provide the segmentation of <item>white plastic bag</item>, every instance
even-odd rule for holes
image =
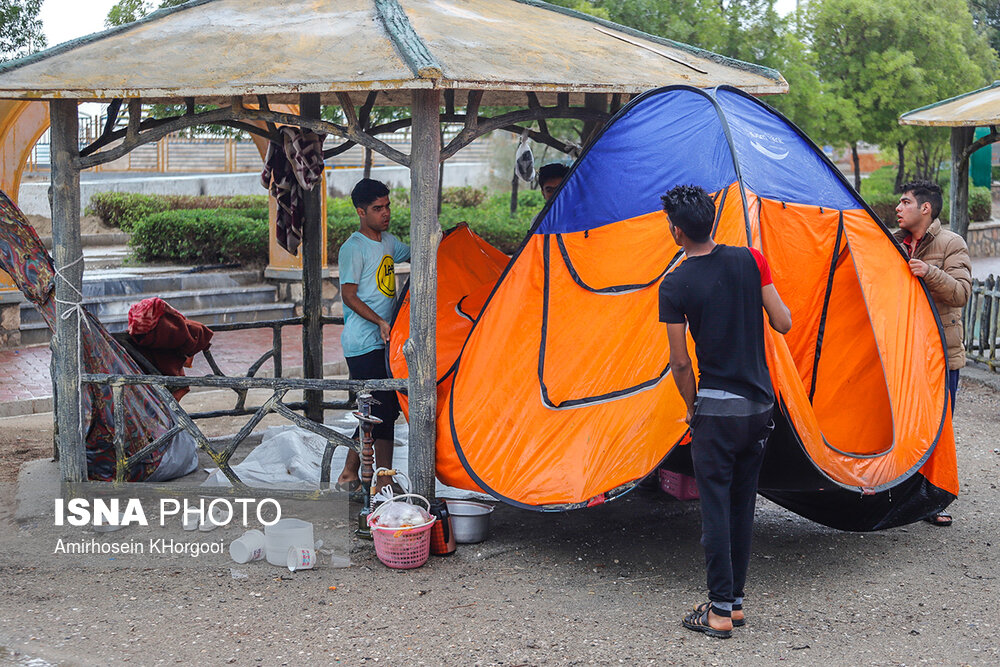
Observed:
[[[515,161],[515,172],[518,177],[526,183],[532,183],[535,177],[534,158],[528,142],[527,131],[522,136],[516,152]]]
[[[233,469],[242,481],[252,486],[275,486],[283,488],[318,488],[320,483],[322,459],[327,442],[323,437],[295,426],[288,425],[269,428],[264,434],[262,441],[241,463],[233,465]],[[230,482],[220,470],[214,468],[203,486],[229,486]]]
[[[393,501],[389,501],[388,506],[379,516],[379,525],[392,528],[411,527],[425,524],[429,519],[429,514],[420,507],[403,502]]]
[[[385,528],[406,528],[425,525],[433,519],[429,511],[429,503],[424,497],[417,494],[402,494],[377,506],[368,518],[369,524]],[[405,500],[410,497],[419,499],[427,505],[427,509],[409,503]]]

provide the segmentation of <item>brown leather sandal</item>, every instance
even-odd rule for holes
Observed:
[[[944,511],[941,511],[928,516],[924,520],[932,525],[939,527],[948,527],[952,525],[953,519],[950,514]]]
[[[707,611],[711,608],[711,601],[699,604],[693,609],[699,613]],[[741,619],[731,618],[734,627],[742,627],[746,625],[746,620],[745,617]],[[742,606],[733,604],[732,611],[742,611]]]
[[[702,612],[696,610],[691,612],[683,619],[682,623],[685,628],[698,632],[704,633],[708,636],[723,639],[731,637],[731,630],[721,630],[711,627],[709,623],[709,612],[707,609]]]

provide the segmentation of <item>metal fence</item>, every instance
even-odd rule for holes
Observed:
[[[254,141],[230,137],[190,136],[185,131],[166,136],[157,142],[140,146],[121,158],[90,170],[106,172],[203,173],[236,173],[261,171],[262,160]],[[46,130],[29,154],[26,166],[28,172],[48,171],[50,164],[49,134]],[[333,168],[356,168],[364,166],[365,154],[363,147],[356,145],[343,153],[325,160],[327,166]],[[463,148],[459,155],[459,160],[473,162],[488,162],[490,149],[488,138],[482,137]],[[104,117],[80,116],[80,148],[95,140],[102,132]],[[380,138],[392,147],[404,152],[410,151],[410,130],[404,129]],[[372,157],[373,167],[396,166],[394,162],[375,152]],[[442,141],[447,142],[460,131],[460,126],[445,129]],[[326,147],[334,145],[331,140]]]
[[[985,364],[993,371],[998,371],[997,347],[1000,323],[1000,281],[991,274],[984,280],[973,279],[970,298],[963,312],[963,318],[966,354],[969,360]]]

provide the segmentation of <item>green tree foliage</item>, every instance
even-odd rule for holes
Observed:
[[[38,14],[43,0],[0,0],[0,61],[15,59],[45,48],[47,43]]]
[[[1000,51],[1000,0],[969,0],[969,6],[977,32],[984,35],[988,40],[991,47],[996,51]]]
[[[158,6],[149,0],[120,0],[110,8],[104,24],[108,27],[121,26],[135,21],[145,16],[155,9],[169,8],[183,4],[187,0],[160,0]]]
[[[909,0],[815,0],[809,3],[805,20],[815,55],[818,74],[834,97],[852,106],[856,116],[845,126],[833,119],[829,134],[854,146],[860,141],[896,149],[899,160],[897,184],[906,176],[906,147],[909,142],[940,142],[940,134],[897,125],[899,115],[908,110],[979,87],[991,78],[996,66],[996,56],[982,35],[976,34],[966,0],[938,0],[933,3],[913,3]],[[927,156],[934,151],[923,150]]]

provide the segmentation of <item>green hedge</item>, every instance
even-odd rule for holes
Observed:
[[[167,204],[169,210],[188,209],[263,209],[266,213],[268,206],[268,195],[237,195],[221,196],[199,195],[165,195],[161,197]]]
[[[88,205],[85,210],[85,214],[99,217],[104,225],[121,229],[126,232],[130,231],[135,223],[152,214],[168,210],[169,206],[164,197],[122,192],[102,192],[92,196]]]
[[[105,211],[113,211],[118,220],[129,220],[123,228],[131,231],[130,243],[135,258],[141,261],[190,262],[204,264],[237,262],[254,265],[266,264],[268,260],[268,211],[265,196],[236,198],[196,197],[161,197],[120,193],[107,193],[114,196],[98,199]],[[444,230],[466,221],[472,230],[503,252],[512,254],[520,245],[544,201],[539,191],[519,192],[517,215],[510,217],[510,195],[506,193],[489,195],[484,191],[471,188],[446,189],[440,219]],[[358,229],[358,216],[349,198],[332,198],[327,200],[327,240],[329,261],[336,262],[340,246]],[[395,191],[391,194],[392,212],[391,232],[409,244],[409,192]],[[187,208],[196,203],[211,205],[205,208]],[[215,208],[216,203],[228,206]],[[176,210],[166,210],[171,204]]]
[[[133,224],[130,242],[135,258],[144,261],[170,261],[206,264],[226,263],[265,264],[268,257],[268,224],[266,216],[262,220],[243,215],[241,211],[220,209],[187,209],[156,213]]]
[[[120,228],[124,231],[131,231],[134,223],[155,213],[171,210],[207,209],[236,209],[246,211],[248,217],[268,219],[268,204],[267,195],[206,196],[152,195],[118,192],[104,192],[93,195],[85,212],[88,215],[97,215],[106,226]]]
[[[544,201],[539,191],[518,192],[518,210],[515,218],[510,216],[510,195],[506,193],[491,195],[483,194],[481,204],[474,206],[462,206],[443,202],[439,218],[442,229],[448,229],[466,221],[472,230],[503,252],[511,254],[519,247]],[[358,229],[358,216],[349,198],[327,200],[327,243],[329,260],[335,263],[341,245]],[[392,219],[389,231],[409,244],[409,222],[410,216],[409,197],[398,191],[393,191],[390,197],[392,208]],[[470,195],[469,201],[477,196]]]
[[[895,208],[899,200],[899,195],[894,192],[896,167],[890,165],[878,169],[862,182],[862,194],[864,199],[886,225],[892,227],[896,226]],[[982,221],[991,219],[992,199],[990,188],[972,186],[969,190],[969,217],[971,221]],[[943,171],[939,174],[938,182],[943,192],[943,206],[940,218],[943,222],[948,222],[950,218],[949,194],[950,172]]]

